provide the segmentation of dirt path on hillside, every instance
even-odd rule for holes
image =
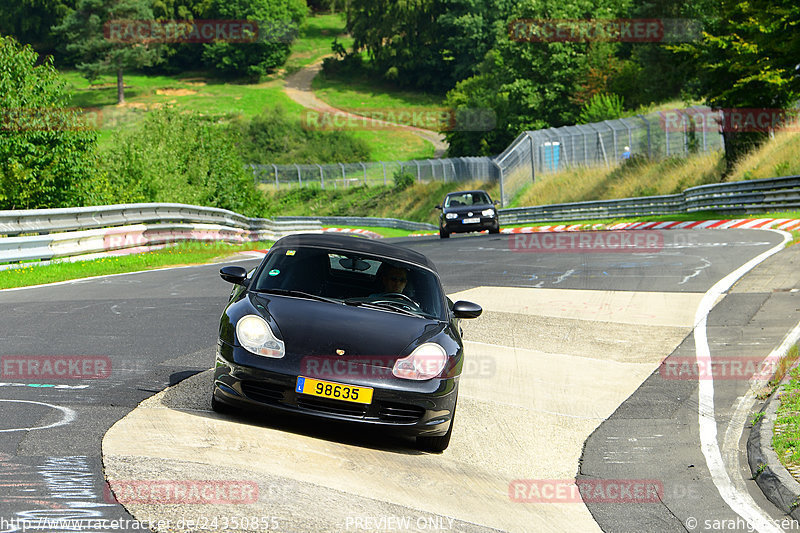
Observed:
[[[447,147],[444,136],[436,132],[416,127],[367,118],[359,115],[335,108],[326,103],[315,96],[312,89],[312,81],[321,69],[321,62],[303,68],[286,78],[285,82],[284,91],[291,99],[304,107],[318,112],[335,114],[337,118],[352,119],[366,129],[370,128],[391,130],[396,128],[408,131],[433,144],[435,151],[434,158],[440,158],[445,154]]]

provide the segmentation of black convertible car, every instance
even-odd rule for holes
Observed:
[[[487,192],[480,190],[460,191],[447,194],[442,204],[435,206],[441,210],[439,226],[439,232],[440,238],[448,238],[451,233],[461,233],[487,230],[491,233],[500,233],[499,219],[496,206],[498,202],[492,200]]]
[[[481,308],[473,303],[460,301],[453,304],[444,294],[436,269],[425,256],[405,248],[351,236],[310,234],[284,237],[275,243],[259,266],[249,274],[241,266],[225,266],[220,272],[223,279],[236,285],[221,318],[211,407],[220,413],[235,407],[254,407],[353,422],[400,431],[416,437],[418,448],[442,452],[449,444],[456,407],[463,352],[458,320],[480,316]]]

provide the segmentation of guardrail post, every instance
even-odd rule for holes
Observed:
[[[360,163],[363,169],[364,180],[364,184],[367,185],[367,174],[366,165],[362,162]]]
[[[274,174],[275,180],[276,190],[279,190],[279,185],[278,172],[277,165],[273,164]]]
[[[530,149],[530,154],[531,176],[531,182],[535,182],[535,147],[534,143],[533,136],[530,132],[526,131],[526,136],[528,137]]]
[[[648,154],[648,158],[652,158],[651,132],[650,123],[642,114],[636,115],[644,122],[647,128],[647,136]]]
[[[499,174],[500,196],[500,207],[503,207],[505,205],[504,190],[504,173],[502,168],[496,161],[492,161],[497,170]]]
[[[416,164],[417,170],[417,181],[420,182],[421,182],[421,172],[420,168],[419,161],[415,160],[414,163]]]
[[[345,173],[345,168],[343,164],[339,162],[340,168],[341,166],[342,174],[343,185],[346,189],[347,187],[347,185]]]

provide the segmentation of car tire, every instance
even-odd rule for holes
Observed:
[[[456,410],[456,404],[454,406],[448,431],[444,435],[436,437],[428,437],[422,436],[416,437],[416,444],[419,449],[425,451],[440,453],[447,449],[450,443]]]
[[[445,239],[450,237],[450,233],[442,229],[439,230],[439,235],[441,239]]]
[[[214,412],[221,414],[230,414],[236,412],[235,408],[229,405],[219,401],[212,393],[211,400],[211,407]]]
[[[498,234],[500,233],[500,229],[499,224],[497,227],[491,228],[489,229],[489,233],[492,234]]]

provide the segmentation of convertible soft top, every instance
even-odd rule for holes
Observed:
[[[422,266],[437,272],[435,265],[424,255],[410,249],[374,240],[346,235],[329,233],[321,234],[299,234],[286,236],[278,240],[272,247],[282,249],[302,246],[326,248],[344,252],[355,252],[373,255],[389,259],[393,259]]]

